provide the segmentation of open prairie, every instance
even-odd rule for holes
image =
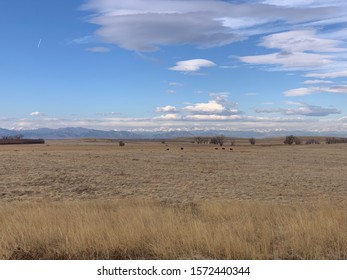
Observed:
[[[246,140],[237,140],[235,146],[226,145],[222,147],[208,144],[194,144],[187,140],[175,141],[126,141],[124,148],[110,140],[86,140],[47,141],[45,145],[0,145],[0,256],[5,259],[40,259],[151,258],[155,259],[202,258],[227,259],[274,259],[278,258],[321,259],[341,259],[347,256],[347,145],[282,145],[283,139],[260,140],[253,146]]]
[[[16,145],[0,146],[1,157],[0,184],[0,197],[1,201],[36,200],[48,201],[53,200],[98,199],[144,197],[170,203],[199,202],[206,200],[248,200],[269,201],[285,203],[295,203],[322,200],[332,200],[335,204],[344,201],[347,196],[347,145],[342,144],[332,145],[269,145],[260,141],[254,146],[242,142],[235,146],[224,146],[225,150],[215,145],[199,145],[188,142],[173,142],[167,141],[165,145],[159,142],[127,142],[124,147],[119,147],[117,142],[100,141],[92,142],[85,141],[53,141],[43,145]]]

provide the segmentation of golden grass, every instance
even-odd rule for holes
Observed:
[[[273,202],[229,201],[214,201],[176,205],[167,205],[163,203],[143,200],[99,200],[86,201],[34,202],[3,202],[0,206],[0,255],[2,259],[347,259],[347,204],[336,206],[323,202],[312,204],[281,205]]]
[[[346,145],[309,145],[287,146],[276,140],[259,140],[254,147],[238,139],[235,147],[215,150],[215,146],[193,144],[188,141],[145,142],[129,141],[123,148],[110,141],[48,141],[46,145],[0,145],[0,259],[347,259],[347,152]]]
[[[262,140],[254,146],[247,144],[234,146],[232,152],[229,146],[215,150],[215,145],[199,145],[183,142],[167,142],[163,145],[159,142],[127,142],[125,147],[119,147],[118,143],[106,142],[86,142],[76,141],[47,141],[47,145],[0,145],[0,201],[58,201],[74,200],[139,198],[143,197],[157,201],[177,203],[224,199],[229,200],[240,200],[270,201],[287,204],[313,202],[319,200],[328,200],[338,204],[347,198],[346,184],[347,180],[347,150],[345,144],[333,145],[304,145],[292,146],[284,145],[266,146],[275,142]]]

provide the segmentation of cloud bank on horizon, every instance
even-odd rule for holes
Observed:
[[[7,117],[1,119],[2,126],[18,128],[77,126],[111,129],[160,129],[213,128],[217,127],[229,129],[294,129],[298,130],[347,131],[347,97],[347,2],[343,0],[254,0],[250,1],[196,0],[134,0],[130,1],[112,0],[85,0],[78,10],[88,15],[83,19],[93,27],[93,32],[71,40],[71,45],[81,45],[88,55],[110,56],[135,54],[142,67],[144,63],[160,65],[155,69],[160,86],[148,85],[153,90],[162,90],[162,96],[143,92],[152,100],[143,116],[133,117],[123,112],[115,117],[105,110],[97,116],[67,118],[57,117],[43,109],[32,108],[30,113],[20,119]],[[131,83],[139,83],[139,88],[129,88],[130,93],[141,90],[150,71],[139,67],[144,75]],[[112,66],[126,69],[124,60],[122,65]],[[154,56],[160,62],[152,62]],[[129,63],[136,63],[132,57]],[[162,89],[164,81],[167,89]],[[119,100],[119,95],[112,102]]]

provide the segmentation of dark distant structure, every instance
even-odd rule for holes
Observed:
[[[22,135],[17,135],[15,136],[3,136],[0,140],[0,145],[18,144],[44,144],[46,140],[42,139],[28,139],[22,138]]]

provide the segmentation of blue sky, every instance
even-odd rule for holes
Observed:
[[[169,130],[212,129],[269,131],[274,130],[333,131],[347,131],[347,3],[343,0],[262,0],[240,1],[204,0],[78,0],[62,1],[44,0],[26,1],[13,0],[0,2],[0,30],[2,37],[0,51],[0,127],[11,129],[55,128],[77,126],[107,130]]]

